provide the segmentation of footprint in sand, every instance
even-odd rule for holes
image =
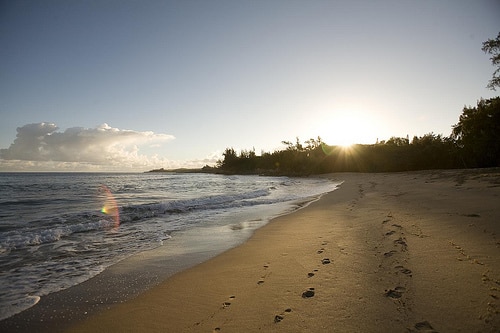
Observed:
[[[265,275],[260,277],[262,278],[256,283],[259,285],[263,284],[264,282],[265,277],[271,274],[272,273],[268,273],[264,274]],[[263,265],[263,267],[266,271],[270,266],[270,265],[271,264],[267,263]]]
[[[222,309],[228,308],[231,304],[231,302],[227,301],[225,302],[223,302],[222,305]],[[233,300],[237,297],[233,295],[229,297],[229,300]]]
[[[392,250],[391,251],[384,253],[384,257],[388,258],[389,257],[390,257],[396,253],[398,251]]]
[[[407,246],[408,246],[405,238],[403,237],[401,237],[399,238],[393,242],[395,246],[396,245],[400,245],[401,247],[401,251],[403,251],[403,252],[407,250]]]
[[[411,330],[411,332],[421,332],[434,333],[438,333],[432,326],[428,321],[421,321],[423,322],[416,323],[414,326],[416,330]]]
[[[310,298],[314,296],[315,294],[315,288],[311,288],[313,287],[310,288],[302,293],[302,298]]]
[[[306,275],[308,275],[308,278],[310,278],[314,276],[319,270],[318,269],[314,269],[313,272],[310,272]]]
[[[410,277],[412,277],[412,271],[404,267],[404,266],[399,265],[394,267],[396,269],[400,272]]]
[[[275,315],[274,322],[277,323],[281,322],[284,318],[282,315]]]
[[[278,323],[282,321],[285,317],[284,317],[286,313],[288,313],[292,312],[292,309],[290,308],[288,308],[284,310],[285,311],[278,315],[275,315],[274,319],[274,323]]]
[[[393,289],[386,290],[384,295],[392,299],[398,299],[402,297],[404,291],[406,291],[406,288],[399,286],[398,286]]]
[[[322,258],[322,264],[324,265],[332,263],[331,262],[329,258],[324,258],[323,260]]]

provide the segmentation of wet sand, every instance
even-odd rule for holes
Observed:
[[[247,242],[214,258],[175,275],[132,300],[92,315],[70,328],[70,332],[376,332],[500,332],[499,300],[500,290],[500,170],[459,170],[382,174],[334,174],[327,177],[346,181],[341,187],[299,211],[277,218],[257,231]]]

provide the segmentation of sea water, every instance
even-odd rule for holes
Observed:
[[[300,205],[336,188],[338,183],[322,178],[302,178],[159,173],[128,174],[68,173],[0,173],[0,321],[34,305],[45,295],[74,286],[102,272],[108,267],[135,254],[175,243],[172,239],[181,240],[197,234],[197,242],[178,242],[192,247],[223,243],[230,247],[248,238],[254,230],[268,222],[271,218],[297,209]],[[110,203],[117,203],[114,213],[110,215]],[[175,247],[162,252],[176,255]]]

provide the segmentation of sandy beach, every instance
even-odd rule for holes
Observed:
[[[333,174],[326,177],[345,181],[339,189],[325,195],[301,210],[275,219],[257,231],[247,242],[212,259],[175,275],[131,300],[76,322],[68,332],[367,332],[500,332],[499,302],[500,292],[500,172],[496,170],[452,170],[383,174]]]

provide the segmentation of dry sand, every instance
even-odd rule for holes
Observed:
[[[500,332],[499,302],[500,292],[500,176],[499,170],[460,170],[383,174],[334,174],[329,177],[346,181],[340,188],[297,212],[278,218],[259,230],[246,243],[206,262],[178,274],[136,298],[93,316],[72,328],[71,332],[375,332]]]

